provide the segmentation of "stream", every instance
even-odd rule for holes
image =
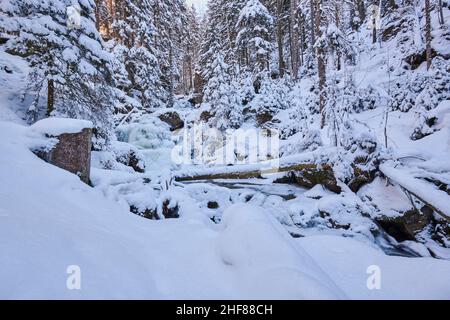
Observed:
[[[278,204],[273,204],[272,210],[281,211],[288,211],[286,208],[292,203],[298,205],[298,198],[310,190],[301,187],[289,184],[275,184],[269,179],[261,179],[229,180],[224,179],[220,180],[212,180],[183,182],[182,184],[186,186],[209,186],[213,189],[222,188],[238,193],[259,195],[259,197],[267,199],[272,196],[278,199]],[[155,172],[159,174],[171,173],[175,168],[171,157],[173,148],[178,137],[166,132],[150,123],[150,124],[143,123],[139,125],[139,132],[133,136],[128,133],[125,135],[129,143],[139,148],[144,158],[147,172]],[[380,226],[379,232],[375,237],[375,242],[387,255],[407,257],[417,257],[421,256],[406,246],[394,242]],[[307,230],[297,225],[293,225],[293,228],[298,228],[298,233],[301,234],[301,230]],[[221,210],[226,208],[227,203]],[[326,191],[325,196],[330,192]],[[318,230],[317,232],[327,232]]]

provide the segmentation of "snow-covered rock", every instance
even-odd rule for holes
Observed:
[[[56,137],[63,134],[73,134],[82,132],[85,129],[93,129],[93,124],[91,121],[74,119],[64,118],[49,117],[44,119],[37,122],[31,126],[31,130],[49,136]]]
[[[91,157],[92,141],[92,130],[93,126],[92,122],[83,120],[59,118],[50,117],[36,122],[29,130],[48,137],[52,137],[57,139],[57,143],[51,148],[47,150],[43,149],[34,150],[39,157],[52,164],[79,176],[81,180],[87,184],[90,184]]]

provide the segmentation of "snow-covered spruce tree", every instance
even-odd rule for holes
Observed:
[[[229,75],[229,66],[224,61],[223,53],[219,52],[212,64],[212,73],[204,91],[204,104],[207,104],[211,111],[212,111],[213,117],[211,124],[220,130],[225,130],[231,128],[238,128],[242,123],[243,116],[242,113],[242,108],[237,90],[237,83],[232,81]]]
[[[201,32],[200,19],[194,6],[187,9],[187,24],[184,29],[185,31],[185,35],[182,42],[183,50],[183,58],[181,62],[181,77],[180,90],[186,94],[192,93],[194,89],[194,78],[198,63],[201,39]]]
[[[289,96],[291,90],[288,78],[276,79],[272,79],[267,76],[260,78],[259,84],[260,82],[258,93],[250,103],[249,105],[251,109],[255,114],[258,125],[263,125],[271,121],[274,116],[282,110],[285,110],[291,107]]]
[[[309,151],[313,151],[323,145],[321,135],[317,125],[314,123],[316,118],[312,116],[310,108],[305,102],[309,100],[305,96],[300,84],[296,84],[288,94],[286,99],[290,104],[290,108],[285,111],[286,116],[285,115],[277,126],[280,132],[280,137],[282,140],[280,146],[280,150],[283,156],[297,154]]]
[[[210,66],[215,58],[215,54],[220,50],[224,56],[224,61],[235,68],[230,71],[232,76],[236,76],[240,73],[238,61],[238,53],[236,47],[237,24],[240,13],[247,0],[209,0],[206,16],[206,26],[203,38],[202,44],[200,64],[208,81],[208,74],[211,70]]]
[[[240,13],[237,23],[238,33],[236,37],[236,43],[240,52],[240,64],[245,67],[256,73],[258,73],[269,69],[269,57],[273,48],[273,46],[270,40],[270,34],[273,23],[273,19],[267,8],[258,0],[248,0]]]
[[[356,50],[354,44],[352,44],[343,32],[333,23],[328,25],[326,32],[326,37],[323,39],[324,41],[323,45],[327,53],[332,57],[334,66],[339,71],[341,63],[341,58],[344,58],[344,62],[348,64],[353,64],[356,54]]]
[[[438,119],[436,117],[433,110],[438,106],[441,101],[450,99],[450,63],[440,58],[435,58],[431,68],[425,78],[425,84],[421,92],[418,94],[414,104],[415,105],[413,109],[416,116],[416,125],[410,139],[417,140],[429,135],[436,131],[434,127]]]
[[[417,123],[411,136],[411,140],[418,140],[431,134],[434,132],[433,126],[434,126],[436,119],[435,117],[430,115],[430,111],[431,111],[437,107],[439,100],[439,95],[432,80],[428,77],[424,90],[418,95],[415,102],[415,106],[414,110],[416,118]]]
[[[119,64],[123,64],[129,81],[123,81],[123,72],[117,72],[116,76],[123,89],[128,95],[137,99],[141,102],[143,111],[163,106],[164,93],[161,88],[161,74],[158,62],[154,52],[154,46],[155,28],[152,19],[151,12],[152,0],[134,0],[132,1],[124,1],[121,7],[123,14],[116,14],[116,20],[114,24],[115,32],[117,39],[113,40],[112,50],[119,61]]]
[[[155,28],[155,54],[158,61],[161,74],[161,84],[166,96],[164,100],[167,107],[173,107],[177,84],[181,77],[179,67],[184,56],[183,45],[183,38],[185,34],[184,26],[188,25],[187,9],[184,0],[149,0],[151,3],[151,13],[153,17],[153,21]]]
[[[235,26],[240,10],[238,12],[236,8],[238,2],[243,0],[232,1],[222,0],[209,0],[205,20],[204,32],[202,38],[199,63],[204,81],[207,83],[212,73],[212,65],[215,60],[216,55],[219,51],[223,54],[225,62],[231,65],[236,65],[234,48],[235,44]],[[230,70],[231,72],[235,70]]]
[[[242,101],[243,106],[247,106],[254,98],[256,93],[255,94],[255,90],[253,82],[253,77],[251,73],[249,72],[245,72],[240,75],[238,79],[239,85],[238,84],[239,90],[238,90],[241,103]]]
[[[376,137],[370,128],[365,123],[357,121],[350,113],[348,100],[352,97],[347,95],[343,89],[338,86],[336,79],[331,79],[327,85],[328,90],[327,94],[326,117],[326,122],[328,126],[328,134],[332,144],[337,148],[337,152],[333,156],[331,160],[333,164],[333,170],[337,178],[347,183],[356,178],[356,173],[359,169],[364,172],[370,172],[375,170],[379,156],[379,149]]]
[[[413,86],[413,82],[410,78],[408,73],[400,79],[395,82],[393,86],[391,95],[390,104],[390,110],[395,111],[407,112],[413,108],[415,104],[415,102],[417,95],[416,91]]]
[[[97,128],[95,146],[103,147],[107,142],[111,129],[111,109],[113,95],[111,89],[113,81],[110,69],[110,55],[104,50],[103,43],[95,25],[94,4],[91,0],[82,1],[74,0],[45,0],[36,2],[32,0],[4,0],[0,8],[0,27],[1,31],[11,34],[12,38],[6,45],[8,51],[26,58],[31,67],[29,89],[34,92],[35,99],[29,109],[30,120],[35,121],[44,114],[41,101],[42,95],[46,96],[47,103],[46,110],[47,115],[55,115],[92,120]]]

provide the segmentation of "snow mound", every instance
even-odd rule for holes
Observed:
[[[373,300],[386,299],[450,299],[450,263],[447,261],[429,258],[409,258],[388,256],[378,249],[369,247],[356,239],[325,235],[318,235],[293,240],[313,258],[347,295],[351,299],[369,299]],[[370,266],[377,266],[381,272],[381,288],[377,290],[370,290],[367,286],[367,281],[370,275]]]
[[[297,299],[336,299],[345,297],[338,288],[303,250],[295,246],[287,233],[272,216],[261,207],[239,204],[230,207],[224,213],[222,222],[224,228],[219,237],[219,252],[222,259],[229,268],[235,269],[242,279],[238,282],[252,284],[248,289],[249,297],[260,299],[282,299],[293,296]]]
[[[62,134],[70,134],[79,133],[83,130],[88,128],[91,129],[94,127],[92,121],[63,118],[50,117],[39,121],[30,127],[34,131],[45,135],[54,136],[58,136]]]

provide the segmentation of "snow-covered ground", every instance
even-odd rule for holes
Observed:
[[[353,239],[333,236],[312,236],[296,240],[304,249],[351,299],[450,299],[450,288],[447,276],[449,265],[448,261],[425,258],[408,258],[387,256],[379,251]],[[380,271],[380,290],[367,290],[367,282],[369,275],[373,274],[374,270]]]
[[[263,207],[248,205],[231,206],[224,214],[223,222],[217,225],[200,215],[173,220],[151,221],[130,214],[127,208],[106,198],[101,191],[84,185],[76,176],[41,161],[27,148],[43,142],[43,138],[25,126],[2,121],[0,127],[2,155],[0,159],[0,257],[0,297],[9,299],[20,298],[47,298],[82,299],[116,298],[231,299],[255,298],[322,299],[355,298],[450,298],[450,262],[427,258],[414,259],[386,256],[380,251],[355,240],[324,236],[309,237],[294,240]],[[377,264],[381,269],[382,290],[374,291],[367,289],[367,267]],[[67,290],[67,267],[74,265],[81,268],[81,290]],[[411,290],[411,285],[418,286],[419,290]]]

